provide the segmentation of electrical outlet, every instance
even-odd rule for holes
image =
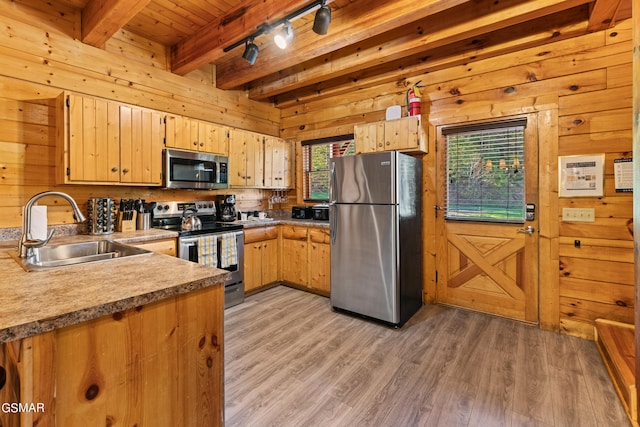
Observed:
[[[595,222],[595,208],[562,208],[562,220],[566,222]]]

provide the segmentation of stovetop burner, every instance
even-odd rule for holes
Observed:
[[[191,202],[158,202],[154,211],[152,227],[166,230],[177,231],[181,237],[205,234],[220,233],[229,231],[242,230],[243,226],[239,224],[220,222],[217,221],[214,201],[195,201]],[[202,225],[202,229],[185,231],[181,229],[182,223],[182,215],[185,209],[196,208],[198,217],[201,221]]]

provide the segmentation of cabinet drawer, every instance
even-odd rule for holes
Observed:
[[[284,225],[282,231],[282,235],[283,239],[296,240],[307,241],[307,227],[289,226]]]
[[[135,243],[131,243],[131,245],[155,252],[175,256],[177,255],[176,246],[176,239],[170,238],[168,239],[156,240],[145,242]]]
[[[311,242],[315,243],[319,243],[330,244],[330,230],[322,228],[309,228],[309,235]]]
[[[278,235],[277,227],[273,226],[263,227],[244,229],[244,240],[245,244],[266,240],[277,239]]]

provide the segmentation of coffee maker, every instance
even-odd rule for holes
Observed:
[[[236,218],[236,210],[235,206],[236,200],[235,195],[217,195],[215,203],[216,205],[216,213],[218,221],[227,222],[233,222]]]

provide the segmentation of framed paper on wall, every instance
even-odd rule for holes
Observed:
[[[558,168],[559,178],[559,197],[599,197],[604,196],[604,154],[595,154],[592,155],[560,156]]]

